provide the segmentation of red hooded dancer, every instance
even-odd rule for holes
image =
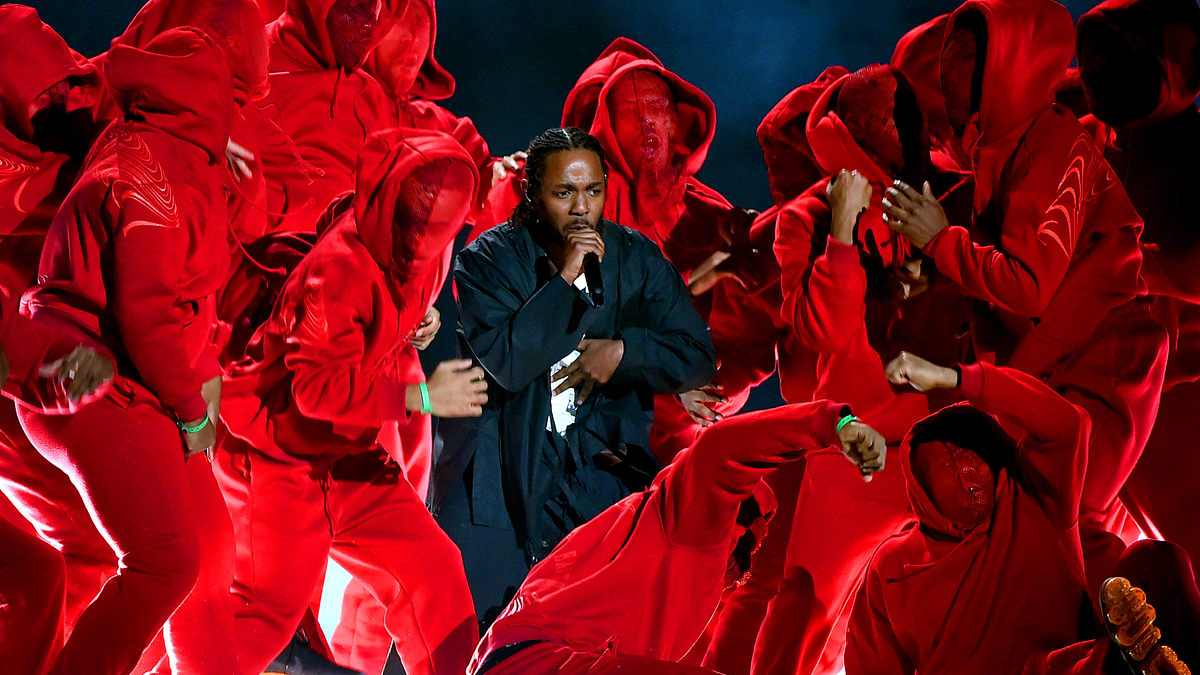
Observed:
[[[915,424],[904,439],[900,460],[918,524],[886,540],[874,554],[856,598],[848,630],[847,674],[999,672],[1100,674],[1129,672],[1108,638],[1089,617],[1092,604],[1085,589],[1078,514],[1085,477],[1088,439],[1093,436],[1088,414],[1033,377],[1017,370],[980,363],[946,369],[904,352],[887,366],[887,378],[896,385],[910,384],[920,392],[954,388],[970,402],[946,407]],[[1154,612],[1142,612],[1135,626],[1120,614],[1137,610],[1107,583],[1100,603],[1114,625],[1104,624],[1123,641],[1142,647],[1136,660],[1143,661],[1169,632],[1185,646],[1193,641],[1200,619],[1200,599],[1185,556],[1178,548],[1161,542],[1139,542],[1126,551],[1113,570],[1150,583],[1163,602],[1162,631],[1152,627]],[[1185,673],[1185,669],[1146,670],[1155,673]]]
[[[121,560],[121,568],[80,617],[55,666],[56,672],[128,672],[165,620],[169,659],[159,665],[175,671],[226,673],[237,671],[228,588],[232,575],[232,529],[209,465],[194,455],[213,450],[221,373],[209,338],[214,324],[213,295],[223,281],[228,259],[221,172],[230,126],[238,104],[250,96],[234,84],[260,82],[266,77],[220,44],[264,45],[262,27],[233,21],[225,26],[242,30],[217,41],[197,29],[176,29],[157,36],[143,49],[121,45],[108,52],[104,75],[125,115],[101,134],[78,181],[52,224],[39,270],[39,283],[22,298],[33,317],[57,324],[65,334],[86,334],[106,345],[117,357],[119,373],[110,394],[68,418],[20,410],[21,423],[40,452],[69,475]],[[136,505],[127,500],[131,492],[140,495]]]
[[[1091,588],[1097,590],[1124,544],[1105,530],[1105,519],[1142,450],[1155,418],[1165,369],[1167,336],[1150,312],[1139,273],[1141,220],[1101,153],[1072,114],[1051,104],[1051,92],[1070,62],[1073,50],[1071,18],[1064,7],[1048,0],[969,0],[949,16],[941,60],[941,80],[952,137],[949,144],[974,176],[973,216],[950,224],[928,187],[912,187],[902,180],[888,190],[884,206],[888,224],[932,260],[940,272],[977,300],[970,332],[976,357],[1032,373],[1088,410],[1095,433],[1091,443],[1081,517]]]
[[[849,407],[825,400],[748,413],[705,429],[696,441],[657,476],[650,488],[625,498],[573,532],[532,570],[515,597],[481,641],[468,671],[470,675],[577,673],[599,674],[686,673],[698,675],[717,671],[678,664],[705,628],[725,588],[745,578],[751,556],[775,503],[762,478],[782,464],[837,447],[865,476],[884,469],[886,447],[882,436],[850,414]]]
[[[442,133],[399,129],[373,134],[359,156],[356,191],[331,204],[318,244],[289,276],[270,319],[256,334],[247,351],[249,357],[231,368],[225,395],[238,404],[229,406],[223,418],[234,438],[219,455],[218,470],[237,530],[239,556],[233,592],[244,602],[236,617],[243,667],[260,670],[289,641],[329,556],[363,582],[387,608],[385,623],[408,673],[457,673],[463,670],[478,633],[460,554],[376,440],[385,421],[406,419],[414,410],[446,416],[477,415],[486,399],[482,371],[462,361],[446,362],[432,377],[454,381],[443,399],[430,397],[436,388],[405,383],[397,359],[446,278],[445,251],[461,227],[475,193],[477,173],[471,159],[456,141]]]

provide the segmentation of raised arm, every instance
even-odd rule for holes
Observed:
[[[672,521],[667,524],[677,543],[695,546],[716,544],[729,534],[718,525],[723,514],[732,519],[741,503],[747,499],[764,476],[782,464],[823,449],[840,450],[858,467],[865,477],[884,468],[886,444],[881,436],[867,425],[857,421],[848,421],[839,431],[838,423],[849,411],[841,404],[829,400],[790,405],[738,415],[703,430],[693,445],[678,456],[668,469],[664,490],[675,496],[667,516]]]

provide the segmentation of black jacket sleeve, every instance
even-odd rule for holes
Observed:
[[[690,296],[678,272],[648,240],[634,242],[634,257],[638,258],[640,274],[640,294],[632,325],[621,325],[619,337],[624,341],[624,357],[609,383],[647,386],[655,393],[678,393],[688,391],[709,382],[715,373],[715,354],[709,329],[693,307]]]

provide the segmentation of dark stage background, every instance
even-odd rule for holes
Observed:
[[[817,76],[827,65],[840,64],[852,70],[874,62],[887,62],[896,41],[911,28],[960,4],[949,0],[748,0],[741,2],[686,0],[615,0],[586,3],[533,1],[439,0],[437,58],[457,77],[457,94],[443,104],[457,114],[471,116],[496,155],[522,149],[535,134],[559,123],[563,99],[580,73],[613,38],[625,34],[656,52],[665,65],[702,89],[715,101],[718,113],[717,135],[700,178],[740,206],[762,209],[770,204],[765,171],[754,131],[764,115],[785,93]],[[31,4],[75,49],[90,57],[104,50],[143,3],[136,0],[36,0]],[[753,394],[749,408],[767,407],[780,401],[774,379]],[[449,357],[454,345],[447,329],[425,355],[427,362]],[[1063,3],[1077,17],[1097,2],[1076,0]],[[453,305],[445,296],[440,303],[446,328],[453,327]]]

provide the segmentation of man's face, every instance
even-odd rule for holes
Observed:
[[[622,153],[635,173],[661,174],[671,166],[671,147],[678,123],[675,101],[670,87],[664,79],[650,72],[638,71],[617,81],[612,88],[610,102],[615,134]]]
[[[382,82],[386,90],[396,96],[404,96],[415,83],[431,46],[432,26],[428,7],[422,2],[413,2],[401,21],[390,30],[372,52],[368,60],[369,71]]]
[[[584,228],[596,228],[602,216],[605,200],[605,177],[599,157],[590,150],[563,150],[551,154],[547,157],[539,192],[530,196],[539,220],[548,225],[563,239],[570,230]]]

